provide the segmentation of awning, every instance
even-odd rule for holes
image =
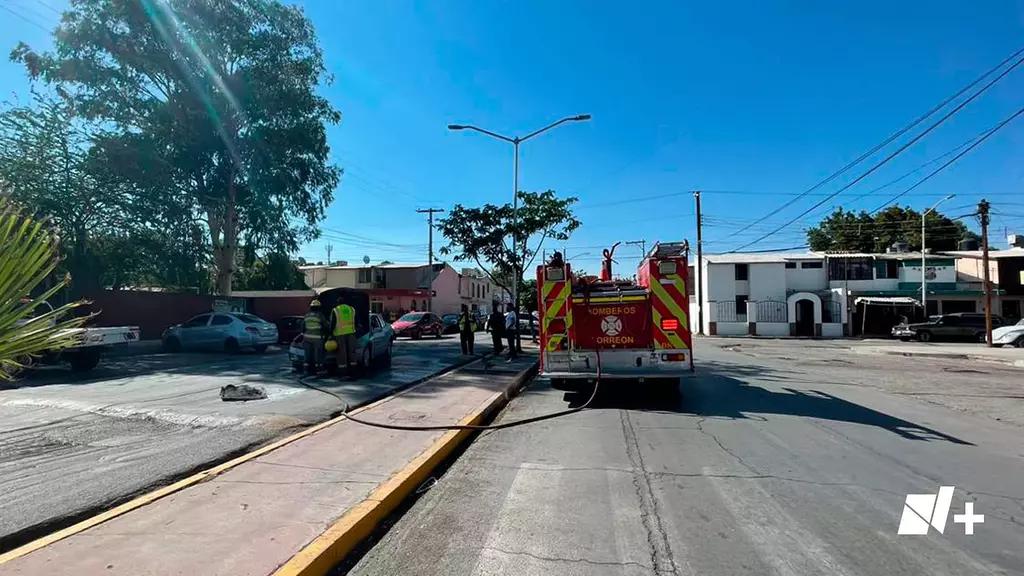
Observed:
[[[854,301],[855,305],[863,303],[867,304],[890,305],[890,306],[905,305],[920,306],[920,302],[913,298],[906,296],[890,296],[886,297],[880,296],[865,296],[861,297],[857,297]]]

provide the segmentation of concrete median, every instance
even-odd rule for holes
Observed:
[[[364,426],[340,417],[131,502],[95,518],[0,556],[0,574],[323,574],[336,563],[428,477],[430,472],[471,434],[464,431],[398,431]],[[478,361],[357,410],[362,418],[392,424],[415,425],[473,424],[504,405],[510,394],[535,370],[535,360],[528,356],[513,363]]]

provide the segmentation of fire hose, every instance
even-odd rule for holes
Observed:
[[[340,401],[344,407],[340,415],[353,422],[367,426],[392,430],[409,431],[434,431],[461,430],[484,431],[505,429],[564,416],[579,412],[589,407],[596,397],[602,375],[600,349],[596,349],[596,355],[597,373],[593,388],[589,397],[584,403],[578,406],[555,412],[518,420],[488,425],[424,425],[420,426],[410,425],[393,424],[362,419],[351,414],[349,403],[335,392],[321,388],[299,379],[299,383],[309,388],[329,395]]]

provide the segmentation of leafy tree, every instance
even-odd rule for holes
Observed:
[[[302,289],[306,288],[304,275],[285,253],[272,253],[267,255],[265,259],[257,259],[250,265],[239,269],[239,288],[249,290],[281,290]]]
[[[168,205],[174,216],[164,219],[203,226],[219,293],[230,294],[240,245],[273,251],[293,251],[302,241],[314,238],[342,171],[330,164],[325,125],[340,121],[340,114],[315,89],[329,79],[312,26],[300,8],[269,0],[73,0],[55,36],[55,51],[40,55],[21,43],[12,53],[12,58],[25,64],[30,74],[60,87],[84,117],[100,121],[116,130],[103,146],[120,159],[121,174],[151,193],[145,202],[163,211]]]
[[[58,238],[42,221],[23,214],[8,200],[0,195],[0,271],[4,271],[0,279],[0,380],[9,380],[35,356],[49,349],[58,349],[75,345],[81,337],[80,327],[87,317],[66,317],[80,303],[74,302],[37,315],[46,301],[64,289],[68,279],[55,283],[47,289],[42,288],[56,268],[59,260]]]
[[[920,231],[921,213],[907,207],[892,206],[871,216],[865,211],[856,213],[839,208],[816,226],[807,230],[807,238],[810,249],[818,251],[867,252],[882,252],[897,242],[906,242],[911,250],[921,250],[921,236]],[[934,210],[926,216],[927,247],[934,250],[955,250],[959,241],[966,238],[978,238],[963,223],[953,220]]]
[[[34,93],[32,106],[10,106],[0,113],[0,178],[9,183],[11,197],[38,216],[48,218],[66,240],[65,247],[66,264],[75,279],[73,290],[79,294],[87,293],[99,285],[100,280],[91,238],[95,235],[126,228],[132,220],[126,210],[122,187],[111,181],[104,162],[96,156],[93,140],[99,133],[95,125],[82,121],[68,103],[59,97]]]
[[[444,255],[451,254],[456,261],[472,261],[511,296],[512,278],[522,278],[522,273],[533,261],[547,239],[565,241],[581,224],[572,213],[572,206],[579,200],[575,197],[559,198],[552,189],[544,192],[519,192],[518,218],[513,225],[513,207],[510,202],[500,206],[488,204],[478,208],[468,208],[458,203],[445,218],[439,220],[438,228],[449,243],[439,250]],[[513,252],[511,240],[515,232],[518,245]]]
[[[537,309],[538,296],[537,289],[537,282],[535,278],[521,281],[518,291],[519,299],[519,308],[528,311],[533,311]]]

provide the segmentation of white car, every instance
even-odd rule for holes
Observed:
[[[992,341],[994,346],[1012,345],[1020,348],[1024,348],[1024,319],[1020,319],[1016,324],[997,328],[992,331]]]

